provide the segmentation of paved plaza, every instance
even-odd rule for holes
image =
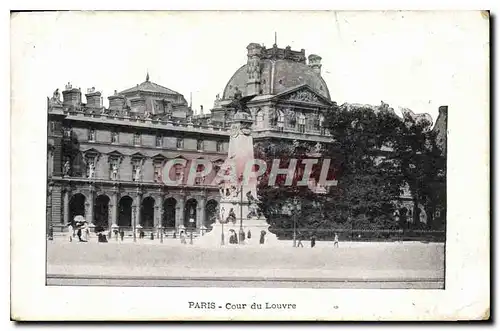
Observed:
[[[336,287],[338,283],[355,287],[395,287],[442,288],[444,284],[444,245],[437,243],[403,242],[399,243],[359,243],[341,242],[340,248],[333,248],[333,243],[319,241],[316,247],[310,248],[307,242],[303,248],[292,248],[292,241],[283,241],[274,246],[253,246],[231,245],[215,247],[200,247],[196,243],[183,245],[174,240],[156,241],[141,240],[135,243],[131,240],[106,243],[88,242],[68,242],[60,239],[47,242],[47,269],[49,285],[108,285],[180,286],[188,284],[192,286],[256,286],[270,282],[292,287],[298,283],[305,287],[309,283],[316,287]]]

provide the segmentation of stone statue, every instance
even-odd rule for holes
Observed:
[[[64,165],[63,168],[63,175],[65,176],[69,176],[70,171],[71,169],[70,162],[67,160]]]
[[[251,191],[246,192],[246,196],[250,204],[249,203],[249,208],[250,212],[248,213],[247,218],[251,218],[256,217],[258,218],[262,216],[262,213],[258,205],[259,200],[252,195]]]
[[[242,97],[242,93],[236,85],[235,90],[233,98],[235,101],[239,101]]]
[[[235,91],[232,104],[235,109],[236,109],[236,113],[244,113],[248,115],[250,115],[250,111],[246,108],[246,106],[244,102],[242,102],[242,93],[237,86],[236,88],[235,86]]]
[[[95,165],[92,163],[90,163],[89,166],[88,174],[88,178],[92,178],[94,177],[95,169]]]
[[[232,222],[233,223],[237,222],[236,221],[236,216],[233,208],[231,208],[229,212],[228,217],[226,219],[226,223]]]
[[[317,153],[321,153],[323,149],[323,147],[321,143],[319,142],[318,141],[314,147],[314,152]]]
[[[135,172],[134,177],[135,181],[140,181],[141,174],[141,170],[140,167],[137,167],[135,170]]]
[[[112,168],[112,178],[113,180],[117,180],[118,172],[118,165],[115,163],[113,163]]]
[[[51,99],[52,102],[57,104],[61,104],[60,97],[59,89],[56,89],[53,94],[53,97]]]

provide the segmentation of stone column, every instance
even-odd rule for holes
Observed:
[[[89,202],[88,209],[88,215],[86,215],[87,221],[90,224],[94,222],[94,188],[95,187],[91,186],[89,188],[89,199],[88,204]]]
[[[159,225],[163,226],[162,222],[163,216],[163,211],[164,195],[162,194],[158,197],[157,201],[158,201],[156,206],[155,207],[155,227],[159,227],[157,226]]]
[[[197,214],[196,227],[198,229],[200,229],[203,224],[204,226],[205,214],[206,198],[207,197],[203,196],[200,198],[199,205]]]
[[[181,195],[179,198],[176,209],[176,230],[178,229],[180,225],[184,225],[184,219],[185,209],[184,211],[185,205],[185,199],[184,195]]]
[[[141,210],[141,194],[138,192],[135,198],[136,214],[135,219],[135,223],[134,227],[140,224],[141,224],[141,218],[140,220]]]
[[[64,225],[66,225],[70,222],[69,217],[69,190],[67,189],[65,189],[63,199],[63,217]]]
[[[117,225],[118,209],[118,202],[117,191],[113,190],[111,194],[111,198],[108,210],[109,221],[108,224],[110,227],[110,231],[112,225]]]

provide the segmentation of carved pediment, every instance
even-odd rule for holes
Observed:
[[[146,156],[138,152],[136,153],[135,153],[131,155],[131,159],[136,160],[141,159],[141,160],[146,158]]]
[[[285,101],[297,102],[308,103],[321,104],[319,105],[331,106],[332,102],[320,94],[315,91],[307,85],[302,85],[276,95],[277,99]]]
[[[307,90],[302,90],[290,94],[286,96],[285,100],[296,101],[311,102],[320,103],[318,96]]]

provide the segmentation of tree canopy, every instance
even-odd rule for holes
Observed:
[[[385,103],[377,108],[345,105],[335,106],[327,113],[324,123],[325,128],[331,135],[332,141],[324,146],[320,153],[311,153],[314,148],[313,143],[287,140],[267,140],[257,142],[255,150],[255,156],[267,162],[268,170],[260,179],[258,191],[261,198],[261,208],[271,225],[283,229],[290,229],[293,225],[293,214],[299,219],[299,227],[313,229],[401,229],[401,197],[405,186],[409,188],[411,195],[409,202],[416,206],[422,203],[428,211],[427,225],[432,222],[432,216],[435,206],[445,206],[445,185],[446,159],[436,145],[434,132],[428,128],[432,125],[428,121],[407,116],[400,118]],[[322,160],[330,159],[330,167],[328,179],[337,179],[337,185],[330,187],[321,194],[312,190],[307,186],[295,185],[302,177],[304,166],[301,161],[315,157],[320,162],[314,168],[311,176],[317,183]],[[292,158],[298,160],[292,186],[285,186],[285,176],[278,176],[275,186],[268,186],[269,173],[274,159],[280,159],[280,168],[286,168]],[[413,223],[418,224],[420,212],[417,207],[413,215]]]

